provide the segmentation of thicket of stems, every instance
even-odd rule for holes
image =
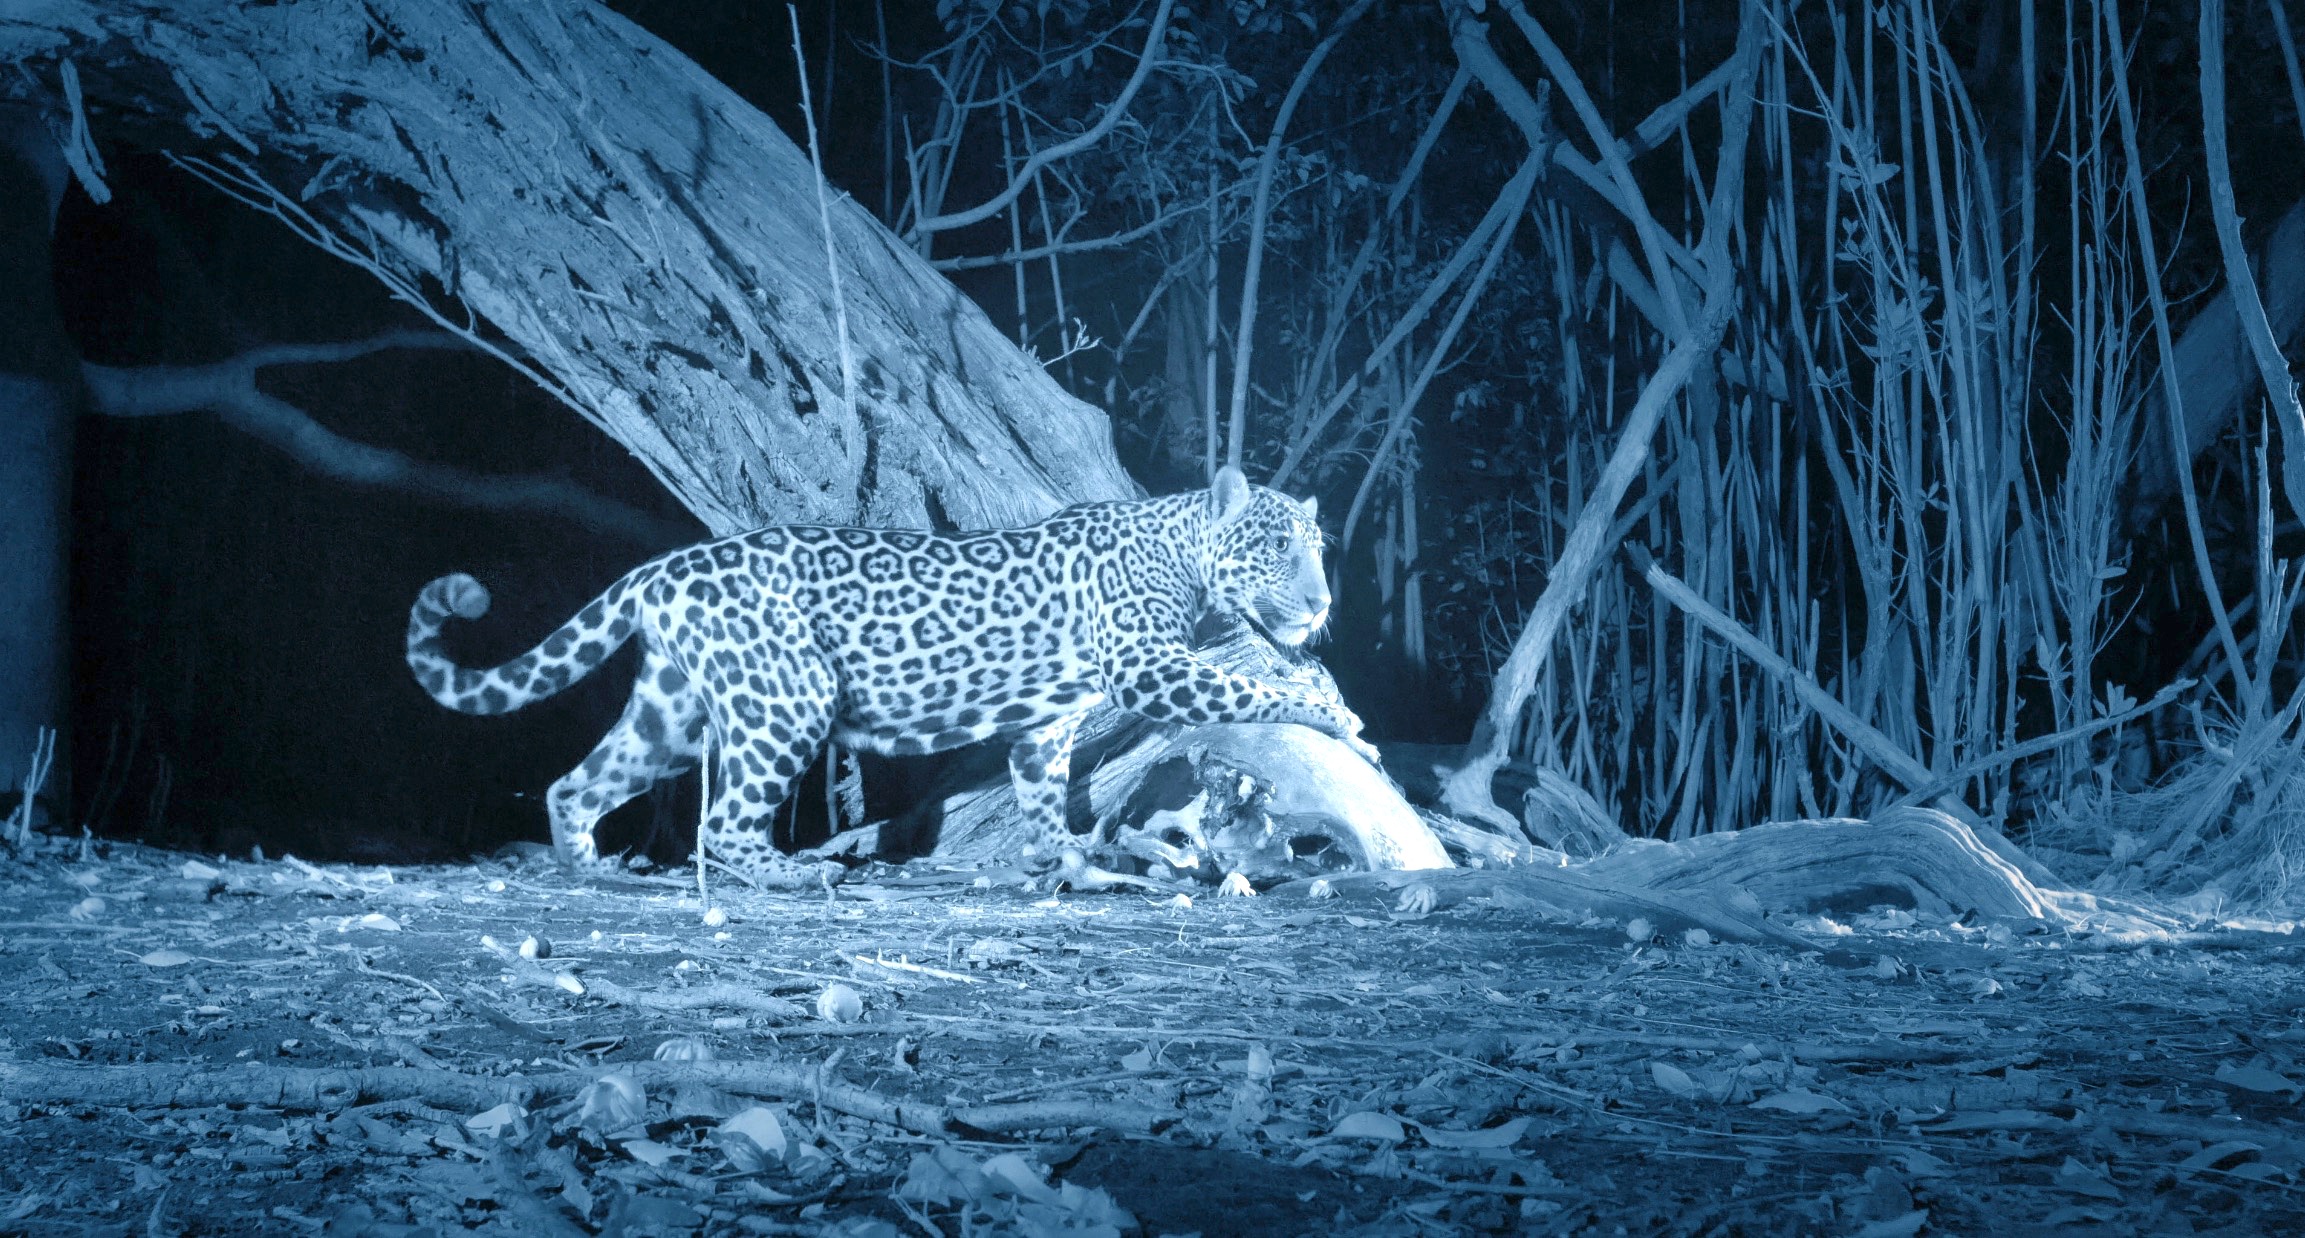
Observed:
[[[967,119],[994,109],[1009,166],[1005,254],[944,260],[1013,267],[1020,338],[1039,347],[1087,304],[1081,256],[1109,244],[1150,274],[1098,330],[1103,395],[1192,465],[1245,454],[1277,484],[1343,498],[1339,561],[1372,578],[1352,603],[1380,607],[1391,654],[1423,662],[1441,628],[1468,631],[1493,697],[1457,791],[1474,815],[1545,831],[1488,802],[1489,772],[1506,761],[1543,772],[1545,809],[1568,787],[1628,831],[1676,838],[1778,818],[1865,815],[1898,801],[1937,801],[1979,822],[2010,825],[2113,880],[2275,897],[2305,850],[2304,682],[2284,654],[2305,574],[2277,554],[2275,529],[2305,502],[2305,421],[2249,263],[2225,149],[2225,28],[2263,21],[2305,112],[2305,84],[2282,5],[2199,8],[2199,161],[2172,171],[2142,151],[2135,38],[2113,0],[2066,0],[2011,9],[2016,56],[1983,106],[1931,0],[1744,0],[1735,36],[1684,29],[1681,90],[1636,114],[1561,46],[1544,7],[1444,3],[1440,70],[1387,85],[1417,116],[1354,165],[1295,111],[1323,58],[1402,15],[1352,4],[1303,35],[1304,56],[1263,95],[1176,33],[1157,70],[1109,33],[1063,53],[1104,58],[1147,107],[1061,126],[1028,109],[989,20],[962,28],[930,67],[944,92],[928,134],[891,157],[912,172],[898,219],[938,226]],[[2262,385],[2225,440],[2252,497],[2240,504],[2200,492],[2178,344],[2189,308],[2164,283],[2170,253],[2213,243]],[[1461,417],[1506,436],[1472,448],[1532,460],[1533,482],[1505,503],[1448,510],[1432,491],[1434,426]],[[2183,680],[2109,660],[2140,600],[2157,589],[2197,603],[2212,633]],[[1131,175],[1109,185],[1048,154],[1090,123],[1110,129]],[[1490,180],[1433,182],[1467,130],[1524,140]],[[2214,238],[2195,221],[2151,213],[2148,182],[2175,174],[2208,186]],[[1538,360],[1501,379],[1499,335]],[[2158,527],[2134,509],[2139,494],[2173,494]],[[2243,555],[2217,539],[2236,518],[2255,541]],[[1126,28],[1161,30],[1167,2]],[[1458,561],[1429,557],[1443,525]]]

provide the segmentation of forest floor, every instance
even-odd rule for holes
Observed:
[[[1495,898],[1415,917],[1370,902],[1040,894],[1013,874],[876,869],[831,892],[775,896],[678,880],[606,884],[563,877],[532,852],[474,865],[412,869],[206,860],[132,846],[51,843],[37,857],[0,860],[0,1233],[405,1235],[462,1231],[513,1234],[1742,1234],[2305,1233],[2305,990],[2297,987],[2301,943],[2219,951],[1920,921],[1897,909],[1791,921],[1818,949],[1630,938],[1646,924],[1558,924]]]

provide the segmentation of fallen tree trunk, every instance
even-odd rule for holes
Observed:
[[[2037,920],[2051,915],[2051,905],[2037,886],[1960,821],[1938,810],[1909,807],[1892,810],[1871,821],[1844,819],[1790,821],[1701,836],[1670,844],[1635,844],[1583,863],[1580,870],[1622,885],[1657,890],[1693,890],[1722,886],[1744,890],[1768,910],[1805,911],[1906,899],[1932,917],[1966,914]]]
[[[2117,936],[2166,936],[2178,926],[2169,918],[2079,892],[2041,888],[1962,821],[1938,810],[1901,806],[1872,821],[1843,819],[1778,822],[1671,843],[1636,842],[1574,864],[1558,853],[1540,851],[1532,865],[1432,873],[1365,873],[1326,880],[1325,892],[1370,897],[1400,897],[1405,908],[1421,911],[1483,896],[1562,919],[1646,920],[1655,932],[1702,929],[1716,938],[1814,948],[1815,944],[1764,918],[1765,914],[1860,908],[1881,903],[1908,903],[1930,918],[1976,917],[2026,921]],[[1299,880],[1284,890],[1313,893],[1312,882]]]
[[[0,28],[0,96],[39,108],[79,176],[100,192],[92,141],[167,149],[180,163],[376,276],[404,300],[519,367],[631,450],[716,533],[787,521],[981,527],[1030,522],[1068,503],[1137,493],[1113,457],[1105,416],[1067,394],[960,293],[851,200],[832,201],[830,261],[811,161],[771,121],[663,42],[601,5],[374,0],[361,4],[279,5],[264,0],[58,0],[12,11]]]

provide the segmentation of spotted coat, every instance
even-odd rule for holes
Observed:
[[[811,872],[772,847],[771,815],[826,740],[888,754],[930,753],[1009,735],[1012,784],[1043,852],[1077,865],[1079,840],[1063,815],[1072,739],[1082,712],[1105,699],[1152,719],[1190,724],[1296,721],[1340,737],[1364,752],[1359,720],[1341,706],[1218,668],[1189,648],[1191,626],[1209,610],[1242,616],[1283,645],[1300,645],[1326,622],[1330,603],[1314,506],[1250,484],[1228,467],[1209,490],[1151,499],[1078,505],[1028,527],[956,534],[808,526],[769,527],[672,551],[632,570],[529,652],[490,670],[456,665],[439,638],[448,615],[477,620],[489,609],[488,590],[463,573],[432,581],[412,606],[406,656],[418,683],[443,706],[469,714],[502,714],[561,691],[637,634],[643,647],[635,689],[620,718],[587,758],[549,788],[547,803],[556,854],[574,866],[598,861],[593,829],[600,818],[660,780],[693,768],[713,736],[712,799],[701,840],[711,854],[770,885],[802,884]]]

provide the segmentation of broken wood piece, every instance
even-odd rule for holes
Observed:
[[[951,1107],[886,1095],[873,1089],[829,1079],[818,1066],[759,1062],[652,1062],[620,1063],[613,1070],[645,1088],[662,1088],[678,1084],[701,1084],[729,1092],[816,1103],[827,1109],[925,1135],[946,1136],[967,1129],[995,1133],[1088,1126],[1134,1136],[1154,1133],[1173,1120],[1175,1115],[1134,1104],[1066,1101]],[[539,1095],[574,1094],[602,1072],[573,1072],[537,1082]]]
[[[1452,864],[1439,839],[1388,777],[1339,740],[1299,725],[1212,725],[1184,731],[1102,705],[1085,715],[1074,749],[1075,768],[1087,768],[1085,815],[1077,784],[1073,804],[1076,829],[1093,820],[1096,835],[1128,853],[1126,842],[1157,812],[1181,813],[1206,789],[1193,784],[1211,755],[1256,783],[1249,793],[1216,797],[1194,811],[1194,829],[1207,837],[1213,851],[1185,871],[1212,884],[1234,871],[1259,881],[1306,876],[1348,867],[1407,869],[1447,868]],[[994,863],[1012,860],[1037,837],[1018,809],[1006,776],[979,770],[968,789],[925,797],[925,811],[881,825],[874,839],[879,853],[892,859],[929,854],[943,860]],[[1214,665],[1333,701],[1340,700],[1333,680],[1316,661],[1290,658],[1244,626],[1197,651]],[[1157,777],[1177,788],[1141,798],[1138,792]],[[1226,799],[1251,808],[1230,818],[1217,810]],[[1148,836],[1178,847],[1156,824]]]
[[[2082,1109],[2070,1118],[2038,1110],[1953,1111],[1916,1128],[1927,1134],[1957,1134],[2078,1131],[2102,1129],[2135,1136],[2199,1141],[2209,1145],[2243,1139],[2269,1151],[2285,1151],[2290,1157],[2305,1155],[2305,1140],[2294,1139],[2279,1128],[2202,1115],[2110,1108]]]
[[[1920,760],[1903,750],[1889,737],[1860,718],[1809,673],[1792,665],[1757,635],[1697,595],[1692,589],[1652,561],[1645,566],[1645,579],[1665,599],[1783,683],[1826,724],[1838,732],[1885,773],[1912,791],[1929,792],[1933,803],[1949,815],[1971,826],[1982,843],[2037,885],[2057,885],[2056,877],[2011,843],[1947,787]]]
[[[618,1005],[662,1012],[674,1012],[721,1008],[743,1010],[784,1022],[800,1022],[808,1014],[796,1003],[738,984],[710,983],[676,988],[635,990],[599,977],[588,976],[585,981],[588,991],[595,996]]]
[[[1221,873],[1241,872],[1253,880],[1310,876],[1347,867],[1375,870],[1418,871],[1454,868],[1438,837],[1386,777],[1340,741],[1304,727],[1269,724],[1202,726],[1171,744],[1158,763],[1181,758],[1197,770],[1215,769],[1256,783],[1249,795],[1210,800],[1228,811],[1208,813],[1199,825]]]
[[[1695,837],[1670,844],[1635,844],[1576,867],[1624,887],[1656,891],[1698,892],[1710,888],[1742,889],[1770,910],[1806,911],[1837,905],[1864,905],[1892,892],[1910,898],[1917,908],[1930,915],[1968,914],[2034,920],[2054,918],[2054,905],[2037,886],[1962,822],[1934,808],[1908,807],[1892,809],[1871,821],[1836,819],[1780,822]]]
[[[526,1104],[535,1091],[528,1080],[482,1078],[449,1071],[404,1067],[341,1069],[287,1067],[252,1062],[210,1071],[189,1070],[182,1062],[99,1066],[53,1066],[0,1061],[0,1095],[17,1104],[150,1108],[237,1105],[327,1113],[371,1102],[409,1100],[460,1113],[474,1113],[501,1103]]]
[[[1557,1041],[1545,1040],[1547,1048],[1628,1045],[1649,1048],[1737,1054],[1751,1051],[1756,1060],[1791,1060],[1807,1063],[1831,1063],[1854,1062],[1920,1064],[1955,1061],[1974,1056],[1974,1048],[1938,1043],[1905,1043],[1893,1039],[1854,1044],[1834,1044],[1609,1031],[1604,1029],[1577,1033]]]

